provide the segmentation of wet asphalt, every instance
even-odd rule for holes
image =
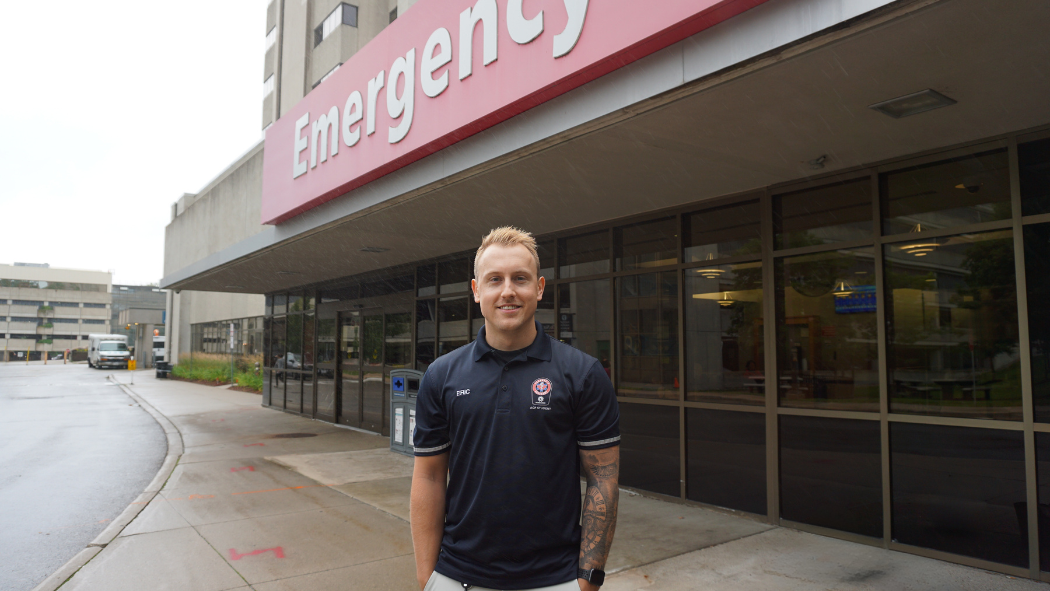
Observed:
[[[160,467],[167,450],[165,434],[155,420],[117,386],[105,379],[113,370],[91,370],[84,364],[63,365],[59,363],[0,363],[0,591],[29,591],[84,548],[145,489]]]

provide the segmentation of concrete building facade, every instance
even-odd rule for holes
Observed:
[[[214,298],[261,298],[266,406],[389,435],[391,370],[426,369],[435,358],[471,341],[484,321],[470,294],[473,250],[489,228],[510,223],[537,235],[547,290],[537,316],[546,332],[600,359],[618,392],[622,421],[621,484],[669,499],[733,509],[775,524],[1041,580],[1050,580],[1050,527],[1042,517],[1050,503],[1050,318],[1040,304],[1050,292],[1050,115],[1047,111],[1050,5],[1036,0],[674,0],[652,7],[622,0],[519,3],[497,0],[421,0],[372,37],[345,30],[349,57],[319,51],[334,3],[273,9],[288,30],[322,26],[321,42],[283,39],[275,67],[283,84],[264,141],[212,187],[195,224],[169,225],[164,286],[178,293],[224,292]],[[220,184],[255,165],[262,175],[242,203]],[[245,213],[241,219],[203,219],[225,203]],[[210,315],[183,305],[182,314]]]
[[[16,263],[12,265],[0,265],[0,336],[4,349],[4,361],[43,359],[44,355],[53,359],[68,350],[86,347],[89,333],[109,333],[111,328],[112,280],[109,272],[53,268],[47,265]]]

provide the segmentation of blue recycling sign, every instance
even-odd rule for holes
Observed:
[[[404,393],[405,391],[405,382],[404,378],[400,377],[394,377],[392,381],[392,388],[393,392]]]

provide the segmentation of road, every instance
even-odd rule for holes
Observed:
[[[167,450],[165,434],[155,420],[117,386],[105,379],[111,371],[92,370],[84,364],[0,363],[0,591],[29,591],[81,550],[144,490],[160,467]]]

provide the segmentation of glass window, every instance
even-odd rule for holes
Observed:
[[[417,267],[416,275],[417,296],[427,296],[436,294],[436,281],[437,281],[435,265],[425,265]]]
[[[440,282],[440,293],[444,294],[449,293],[455,293],[470,290],[470,281],[473,275],[473,258],[469,259],[459,259],[438,264],[438,275]]]
[[[607,373],[611,373],[611,340],[612,336],[611,327],[612,310],[611,279],[598,280],[563,284],[558,287],[560,291],[560,307],[558,319],[559,328],[558,339],[600,360]]]
[[[620,446],[620,484],[676,497],[680,495],[679,407],[624,403],[619,406],[621,439]]]
[[[616,270],[644,269],[677,264],[678,232],[676,217],[663,219],[620,227],[615,230]]]
[[[910,168],[881,175],[881,189],[883,196],[883,233],[887,235],[940,229],[1011,218],[1008,156],[1005,149]]]
[[[779,249],[795,248],[870,238],[873,232],[872,215],[871,179],[865,178],[775,196],[773,200],[773,218],[775,233],[775,247]]]
[[[619,313],[620,345],[618,371],[618,394],[622,396],[671,400],[679,399],[678,373],[679,369],[678,342],[678,302],[677,273],[672,271],[624,277],[617,279],[619,286]]]
[[[275,317],[272,321],[272,325],[271,340],[272,346],[270,358],[270,367],[285,368],[286,364],[287,341],[286,334],[287,321],[286,317]]]
[[[765,395],[762,283],[761,262],[688,269],[685,273],[685,297],[686,400],[764,405]]]
[[[1050,571],[1050,433],[1035,432],[1035,438],[1037,469],[1038,497],[1038,518],[1040,558],[1040,571]],[[1019,518],[1019,524],[1022,538],[1027,538],[1027,504],[1023,503],[1024,519]],[[1019,509],[1017,514],[1022,515]]]
[[[767,514],[766,478],[765,413],[733,412],[686,408],[687,457],[687,498],[709,504],[763,515]]]
[[[277,294],[273,296],[273,313],[276,315],[282,315],[287,313],[287,306],[288,298],[286,294]]]
[[[779,398],[781,406],[836,408],[877,411],[879,394],[877,336],[873,249],[859,248],[783,258],[775,261]]]
[[[273,313],[273,295],[265,295],[265,315],[270,317]]]
[[[1031,374],[1035,415],[1036,422],[1050,422],[1050,307],[1044,304],[1050,301],[1050,223],[1025,226],[1023,230],[1028,308],[1028,320],[1031,355]]]
[[[436,318],[436,300],[421,300],[416,302],[416,369],[425,371],[435,358]]]
[[[303,393],[302,380],[302,375],[298,372],[288,372],[286,378],[287,378],[285,400],[285,409],[298,413],[302,411],[302,397]]]
[[[412,313],[396,313],[394,314],[386,314],[385,321],[385,339],[386,365],[396,368],[407,368],[411,366],[412,328]]]
[[[303,300],[303,311],[310,311],[315,309],[315,297],[313,291],[309,291],[304,293]]]
[[[321,312],[317,320],[316,386],[317,392],[317,406],[316,411],[319,416],[331,421],[335,421],[335,371],[337,354],[336,337],[336,319],[332,317],[325,318]]]
[[[1026,531],[1026,496],[1023,435],[1021,431],[1013,431],[901,423],[890,423],[893,537],[897,542],[1022,567],[1028,567],[1028,549]]]
[[[321,303],[326,303],[358,299],[360,296],[360,287],[357,283],[353,285],[326,288],[321,291]]]
[[[555,265],[555,246],[554,241],[537,242],[537,253],[540,259],[540,276],[544,277],[547,282],[553,281],[555,277],[554,269]]]
[[[462,296],[451,298],[445,298],[438,301],[439,334],[438,345],[438,356],[448,353],[468,343],[470,339],[468,320],[468,297]]]
[[[314,335],[315,329],[314,316],[313,312],[302,315],[303,329],[303,350],[302,369],[305,371],[312,371],[315,363],[315,359],[314,354],[315,350]]]
[[[1012,231],[1004,231],[939,238],[884,246],[887,305],[887,358],[889,369],[890,408],[891,412],[1015,420],[1022,419],[1017,308]]]
[[[686,262],[695,262],[746,255],[761,255],[761,245],[760,221],[761,215],[759,202],[751,201],[744,203],[697,212],[683,217],[685,225],[683,244]]]
[[[1018,153],[1020,172],[1020,189],[1022,204],[1022,215],[1029,215],[1050,213],[1050,138],[1018,145]]]
[[[607,230],[584,235],[562,239],[560,245],[560,263],[559,270],[561,278],[567,278],[598,274],[609,272],[609,235]]]
[[[780,416],[780,463],[781,515],[784,519],[877,538],[883,537],[880,425],[878,421],[867,421],[795,416]]]
[[[287,323],[287,361],[289,369],[302,369],[303,339],[303,319],[302,315],[290,315],[286,317]]]

